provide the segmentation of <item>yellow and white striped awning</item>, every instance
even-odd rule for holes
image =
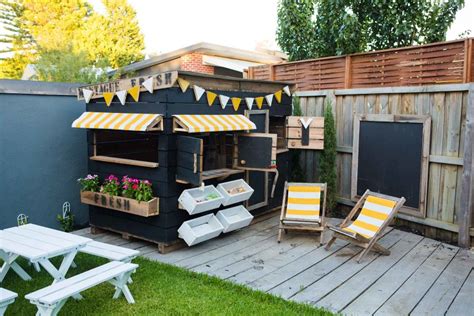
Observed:
[[[73,128],[102,129],[133,131],[149,131],[162,130],[162,115],[158,114],[130,113],[118,113],[96,112],[85,112],[71,124]]]
[[[174,131],[185,131],[189,133],[211,132],[228,131],[251,130],[256,129],[256,125],[246,117],[243,115],[174,115]]]

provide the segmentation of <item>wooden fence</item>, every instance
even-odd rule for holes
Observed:
[[[465,83],[474,82],[474,57],[473,38],[416,46],[392,49],[334,57],[330,57],[254,67],[249,68],[248,77],[253,79],[284,81],[294,83],[299,91],[352,88],[362,88],[388,86],[410,86],[440,84]]]
[[[336,121],[337,139],[338,198],[341,203],[351,205],[351,174],[353,131],[353,119],[355,114],[407,114],[430,115],[432,120],[429,163],[429,171],[426,218],[421,218],[402,214],[398,217],[414,226],[421,227],[426,235],[446,240],[458,237],[459,245],[469,246],[470,236],[474,236],[474,218],[472,214],[474,206],[474,161],[473,157],[474,139],[474,84],[457,84],[455,85],[440,85],[417,87],[402,87],[309,91],[299,92],[303,114],[310,116],[322,116],[327,100],[332,103]],[[318,151],[304,150],[300,157],[302,166],[307,176],[306,181],[318,181]]]

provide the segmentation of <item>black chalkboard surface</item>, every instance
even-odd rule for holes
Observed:
[[[423,123],[382,122],[366,121],[360,121],[357,185],[357,195],[361,196],[367,189],[389,195],[406,198],[405,206],[418,208],[420,204],[420,181],[422,166],[423,132]]]

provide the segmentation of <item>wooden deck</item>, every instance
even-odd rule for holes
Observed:
[[[178,250],[168,254],[159,254],[155,245],[140,241],[122,239],[120,235],[111,233],[91,235],[88,228],[76,233],[92,237],[96,240],[140,250],[143,256],[150,259],[186,268],[193,271],[210,274],[227,280],[280,296],[286,299],[305,303],[350,315],[445,315],[474,315],[474,252],[395,229],[388,229],[379,243],[391,250],[391,256],[380,256],[372,252],[358,265],[355,258],[360,249],[338,239],[329,252],[319,247],[313,235],[290,233],[284,237],[280,245],[276,241],[278,218],[275,214],[247,228],[192,247]]]

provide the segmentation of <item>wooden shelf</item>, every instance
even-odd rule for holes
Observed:
[[[223,168],[222,169],[218,169],[208,170],[202,172],[202,180],[216,179],[216,178],[220,179],[224,179],[231,175],[235,174],[242,173],[245,171],[243,170]]]
[[[279,154],[284,153],[289,151],[289,149],[285,148],[281,148],[276,150],[276,154]]]
[[[107,156],[91,156],[89,160],[104,162],[129,165],[142,167],[151,168],[156,168],[160,165],[158,163],[136,160],[120,158]]]

